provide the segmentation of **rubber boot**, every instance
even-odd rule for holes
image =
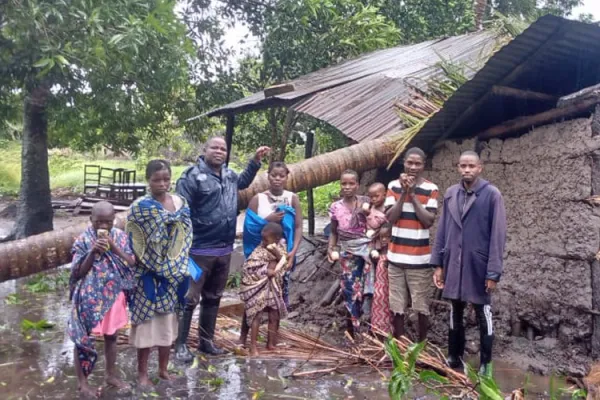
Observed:
[[[185,362],[192,362],[194,358],[194,354],[189,350],[186,343],[189,333],[191,325],[192,320],[193,310],[185,309],[182,317],[179,322],[179,326],[178,335],[175,348],[175,356],[178,361]]]
[[[420,313],[418,313],[418,341],[421,342],[427,340],[427,335],[429,327],[429,320],[428,316]]]
[[[490,326],[488,331],[488,322],[486,320],[484,315],[478,315],[479,322],[480,336],[480,367],[479,371],[480,375],[491,377],[492,371],[491,365],[492,357],[493,342],[494,338],[493,332]],[[489,331],[492,334],[488,334]]]
[[[405,315],[403,314],[394,314],[393,321],[393,334],[394,338],[399,339],[403,336],[405,336]]]
[[[464,326],[460,326],[455,329],[450,329],[448,336],[448,364],[450,368],[457,369],[463,367],[462,360],[464,355],[465,343],[465,337]]]
[[[219,308],[218,306],[211,306],[209,307],[203,306],[201,310],[199,329],[199,334],[200,340],[199,347],[199,351],[209,355],[222,355],[227,352],[215,346],[213,342],[217,316]]]

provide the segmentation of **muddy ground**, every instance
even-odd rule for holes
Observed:
[[[69,306],[65,293],[32,296],[22,287],[27,279],[0,283],[0,398],[77,398],[72,393],[76,386],[72,363],[71,343],[64,333]],[[335,398],[385,398],[388,390],[377,374],[361,371],[351,377],[352,383],[347,376],[333,375],[315,380],[289,381],[278,379],[295,367],[296,363],[291,361],[272,362],[230,358],[211,361],[195,369],[176,366],[179,376],[174,386],[160,385],[154,394],[119,396],[113,393],[108,398],[203,398],[214,399],[229,398],[249,399],[258,391],[265,389],[268,398],[304,398],[308,399]],[[344,304],[333,304],[323,308],[321,301],[331,286],[337,282],[338,266],[324,262],[325,240],[322,236],[304,240],[298,256],[298,266],[292,275],[290,323],[312,328],[315,334],[333,343],[341,343],[344,339]],[[529,382],[532,398],[547,398],[544,394],[549,389],[549,380],[538,375],[547,375],[553,372],[583,375],[587,367],[586,363],[575,363],[560,356],[552,348],[558,343],[549,337],[531,341],[522,337],[513,337],[499,334],[496,341],[495,356],[495,372],[504,390],[512,390]],[[435,321],[432,327],[431,341],[441,346],[445,346],[447,308],[443,302],[436,302],[433,306]],[[55,328],[41,335],[28,335],[21,332],[20,325],[23,318],[33,320],[46,319],[57,323]],[[126,346],[118,357],[122,376],[133,382],[135,377],[135,350]],[[76,216],[60,211],[55,213],[55,229],[86,221],[89,215]],[[472,315],[467,348],[471,355],[472,365],[477,365],[478,336]],[[10,231],[15,219],[10,210],[2,212],[8,202],[0,200],[0,233]],[[240,271],[243,260],[241,248],[237,248],[232,267],[232,274]],[[15,293],[26,301],[21,304],[5,304],[6,297]],[[222,377],[225,382],[217,387],[210,387],[209,380]],[[102,356],[94,383],[101,384]],[[327,221],[321,217],[317,222],[317,233],[321,232]],[[216,368],[217,373],[208,373],[209,364]],[[238,222],[238,232],[243,224],[243,213]],[[236,293],[228,293],[234,299]]]

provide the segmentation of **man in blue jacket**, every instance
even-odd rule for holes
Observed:
[[[228,150],[226,142],[222,137],[213,137],[206,143],[203,156],[199,157],[197,164],[186,169],[177,182],[176,191],[187,200],[191,210],[191,217],[193,228],[193,243],[189,254],[203,272],[198,282],[192,280],[186,298],[186,305],[183,316],[179,323],[179,328],[176,346],[176,358],[181,361],[190,362],[195,358],[186,345],[193,313],[201,298],[201,308],[199,328],[199,351],[211,355],[224,354],[223,350],[215,346],[213,341],[217,316],[222,295],[228,278],[231,255],[236,234],[236,226],[238,211],[238,190],[242,190],[250,186],[261,166],[261,160],[271,150],[267,147],[260,147],[243,172],[239,176],[225,165]]]
[[[466,151],[460,156],[458,167],[462,177],[461,182],[449,188],[444,195],[442,215],[438,225],[435,245],[431,257],[431,264],[435,266],[434,282],[437,287],[443,290],[442,296],[451,301],[448,353],[448,364],[453,368],[461,367],[465,346],[464,311],[467,303],[473,304],[479,325],[480,335],[480,374],[491,375],[490,363],[492,359],[493,333],[491,303],[491,295],[501,277],[503,269],[503,256],[506,239],[506,216],[504,202],[500,191],[480,176],[483,166],[478,154],[472,151]]]

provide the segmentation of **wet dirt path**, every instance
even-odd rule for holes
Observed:
[[[28,279],[0,283],[0,399],[78,399],[76,391],[77,384],[73,364],[73,345],[64,332],[70,308],[67,289],[64,285],[59,292],[32,294],[26,283]],[[147,393],[120,394],[106,389],[102,398],[109,399],[221,399],[225,400],[250,399],[388,399],[387,384],[376,374],[362,369],[351,376],[335,374],[314,380],[285,379],[287,375],[297,367],[297,362],[286,360],[253,360],[241,358],[226,357],[221,359],[202,360],[193,366],[171,365],[176,378],[173,383],[159,382],[155,390]],[[495,364],[495,374],[503,390],[513,389],[529,382],[529,398],[549,398],[543,393],[549,389],[548,377],[528,376],[516,367],[500,362]],[[136,360],[135,349],[128,346],[120,346],[117,364],[123,378],[130,383],[135,382]],[[22,332],[21,326],[23,319],[33,321],[46,320],[56,325],[50,330]],[[96,386],[101,385],[104,370],[102,342],[97,341],[97,349],[100,356],[90,382]],[[150,368],[151,374],[157,375],[157,355],[153,352]],[[48,274],[44,279],[50,281],[58,274]],[[435,397],[425,396],[420,399]]]

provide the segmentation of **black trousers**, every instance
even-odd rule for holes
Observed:
[[[186,304],[185,309],[193,312],[197,305],[201,302],[202,307],[219,307],[221,298],[223,294],[228,278],[230,266],[231,254],[219,257],[211,256],[203,256],[191,255],[192,259],[202,268],[203,274],[198,282],[191,280],[189,289],[186,298]]]
[[[457,300],[451,300],[450,322],[449,339],[448,343],[449,349],[449,356],[457,360],[463,358],[465,345],[464,311],[467,303]],[[473,304],[476,313],[480,334],[480,364],[487,364],[491,362],[492,358],[492,352],[494,333],[493,335],[492,313],[490,305]]]

